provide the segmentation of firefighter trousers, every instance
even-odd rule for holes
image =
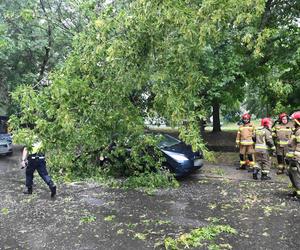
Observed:
[[[296,159],[291,159],[289,163],[288,171],[288,175],[294,188],[298,195],[300,195],[300,160]]]

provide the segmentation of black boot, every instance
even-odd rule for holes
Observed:
[[[51,187],[50,186],[51,194],[52,199],[56,194],[56,186],[55,185]]]
[[[32,187],[26,187],[26,188],[23,192],[23,194],[26,194],[31,195],[32,193]]]
[[[294,192],[288,194],[287,196],[290,197],[296,197],[297,196],[297,192],[296,191],[292,191]]]
[[[253,174],[253,179],[256,180],[258,179],[258,170],[256,169],[254,169]]]
[[[48,183],[51,193],[51,197],[53,198],[56,194],[56,187],[54,183],[53,184],[52,179],[49,184]]]
[[[261,178],[261,180],[271,180],[271,177],[264,173],[262,173]]]
[[[237,170],[245,170],[246,169],[246,165],[244,164],[242,165],[240,165],[240,166],[235,169]]]
[[[284,174],[284,170],[278,169],[276,173],[278,175]]]

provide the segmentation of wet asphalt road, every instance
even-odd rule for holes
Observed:
[[[274,182],[252,181],[249,174],[244,171],[236,171],[233,166],[207,166],[200,172],[182,182],[180,188],[171,190],[160,190],[151,195],[138,191],[106,188],[92,183],[59,185],[56,199],[51,200],[47,187],[37,176],[33,196],[26,196],[22,194],[24,179],[24,171],[19,169],[20,152],[16,150],[13,157],[0,157],[0,249],[132,249],[164,249],[162,242],[166,236],[176,237],[185,232],[189,232],[193,229],[209,225],[213,221],[218,221],[218,224],[229,225],[238,231],[237,235],[222,234],[213,242],[208,242],[198,249],[207,249],[213,243],[224,249],[300,249],[300,202],[287,197],[289,190],[287,176],[276,177]]]

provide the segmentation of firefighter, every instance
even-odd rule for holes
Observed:
[[[288,115],[285,113],[281,113],[278,118],[279,124],[273,127],[273,137],[276,147],[276,155],[278,164],[277,169],[277,174],[283,174],[287,164],[286,154],[288,153],[288,143],[290,138],[292,134],[293,125],[288,121]]]
[[[33,145],[30,149],[25,147],[23,148],[21,167],[26,169],[26,189],[23,193],[28,195],[32,194],[32,190],[34,174],[34,173],[36,169],[38,173],[44,181],[48,186],[50,190],[52,198],[56,195],[56,187],[48,173],[46,166],[45,155],[41,152],[42,146],[41,142],[37,142],[33,144]]]
[[[255,142],[255,151],[256,163],[254,167],[253,178],[253,179],[257,180],[258,178],[258,173],[261,169],[261,180],[270,180],[271,178],[268,174],[270,170],[271,164],[271,159],[269,155],[269,150],[270,148],[273,152],[276,149],[272,138],[272,132],[271,130],[272,122],[270,118],[263,118],[261,121],[261,127],[257,129],[256,130],[254,135],[253,138]]]
[[[255,163],[254,162],[254,156],[253,158],[254,151],[253,144],[254,146],[253,138],[252,140],[254,129],[255,131],[254,125],[250,123],[251,118],[251,114],[245,113],[242,117],[242,125],[239,127],[236,138],[236,146],[239,147],[240,165],[237,169],[246,169],[246,166],[248,166],[251,172]]]
[[[300,199],[300,111],[296,111],[291,117],[294,122],[295,128],[289,142],[289,151],[287,155],[288,159],[289,157],[288,175],[292,183],[294,190],[293,194],[291,194],[299,199]]]

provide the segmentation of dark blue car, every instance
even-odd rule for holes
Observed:
[[[12,155],[13,151],[12,146],[12,138],[10,134],[4,133],[0,133],[0,155]]]
[[[174,174],[177,178],[186,176],[196,170],[200,169],[203,165],[203,155],[201,151],[193,152],[192,147],[177,139],[167,134],[160,134],[161,137],[157,146],[160,151],[162,152],[165,159],[163,166],[170,170],[170,172]],[[106,156],[102,156],[98,159],[100,160],[99,165],[103,166],[107,164],[112,164],[112,161]],[[109,151],[113,151],[115,149],[115,145],[113,142],[109,147]],[[126,151],[129,158],[131,153],[131,148],[127,148]],[[118,160],[124,161],[123,156]]]
[[[200,169],[203,165],[203,156],[202,152],[193,152],[192,147],[177,139],[167,134],[162,134],[163,137],[158,146],[161,151],[166,159],[165,165],[171,172],[175,174],[176,177],[183,177],[198,169]]]

